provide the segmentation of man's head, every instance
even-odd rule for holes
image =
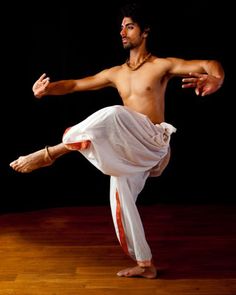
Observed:
[[[132,49],[136,47],[141,45],[142,42],[145,42],[145,47],[146,45],[146,40],[149,34],[150,28],[151,27],[150,20],[145,10],[141,5],[142,4],[134,3],[130,3],[128,4],[127,4],[121,8],[121,18],[122,20],[121,25],[121,29],[120,33],[122,38],[123,47],[126,49]]]
[[[147,12],[146,10],[146,6],[142,5],[139,1],[139,3],[133,2],[135,3],[129,3],[125,5],[121,8],[121,14],[122,20],[124,17],[128,17],[131,18],[134,23],[138,24],[138,25],[143,33],[145,30],[146,32],[150,31],[151,27],[151,23],[150,16]]]

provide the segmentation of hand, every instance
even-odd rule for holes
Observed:
[[[34,83],[32,89],[35,96],[35,97],[40,98],[45,95],[47,94],[47,86],[48,86],[50,82],[50,78],[45,76],[47,75],[45,74],[46,73],[42,74],[38,80]]]
[[[195,91],[196,95],[200,95],[203,96],[211,94],[218,90],[222,85],[222,80],[212,75],[207,74],[193,73],[189,73],[189,76],[182,79],[183,85],[182,83],[182,88],[195,88]]]

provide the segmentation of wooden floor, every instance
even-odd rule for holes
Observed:
[[[17,295],[99,295],[103,294],[148,295],[193,295],[197,294],[212,295],[236,295],[236,205],[189,205],[159,204],[149,206],[140,205],[140,213],[142,217],[147,237],[153,252],[155,262],[159,268],[159,274],[157,279],[151,280],[139,278],[123,278],[117,277],[116,273],[123,268],[133,265],[133,261],[123,253],[116,238],[111,218],[110,208],[106,206],[86,207],[52,208],[29,212],[0,214],[0,295],[12,294]]]

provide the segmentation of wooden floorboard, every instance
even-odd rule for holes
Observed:
[[[0,295],[73,295],[84,294],[88,295],[113,294],[143,295],[147,294],[170,295],[232,295],[236,294],[236,206],[223,204],[154,204],[138,206],[142,218],[148,240],[153,252],[155,262],[158,267],[158,278],[153,280],[138,278],[121,278],[115,275],[121,269],[133,265],[133,261],[124,254],[118,243],[113,226],[109,206],[98,206],[54,208],[43,209],[29,212],[4,213],[0,215]]]

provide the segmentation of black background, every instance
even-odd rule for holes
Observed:
[[[120,25],[117,21],[117,10],[126,1],[97,1],[93,2],[69,1],[43,3],[32,1],[30,5],[8,3],[2,11],[2,40],[1,127],[0,180],[1,186],[0,211],[24,210],[48,207],[91,204],[96,205],[109,204],[109,176],[104,175],[94,167],[77,152],[69,154],[61,158],[52,166],[40,169],[29,174],[16,173],[9,167],[9,163],[20,155],[25,155],[45,146],[59,143],[66,128],[78,122],[97,110],[108,105],[122,104],[118,94],[114,89],[106,89],[90,92],[81,92],[63,96],[45,97],[39,101],[32,94],[32,84],[45,71],[52,80],[78,78],[93,74],[105,68],[123,63],[127,56],[123,49],[119,33]],[[166,96],[166,121],[177,127],[177,133],[172,136],[172,158],[170,164],[160,178],[149,178],[138,200],[141,204],[149,204],[160,202],[234,202],[235,196],[234,188],[235,162],[234,139],[235,126],[234,119],[234,55],[233,45],[235,36],[233,10],[227,3],[215,3],[215,1],[170,1],[163,3],[156,1],[144,1],[155,16],[155,28],[153,32],[152,52],[160,57],[173,56],[189,59],[218,59],[225,68],[226,76],[225,83],[219,91],[208,97],[197,97],[191,89],[181,89],[181,81],[177,78],[170,81]]]

